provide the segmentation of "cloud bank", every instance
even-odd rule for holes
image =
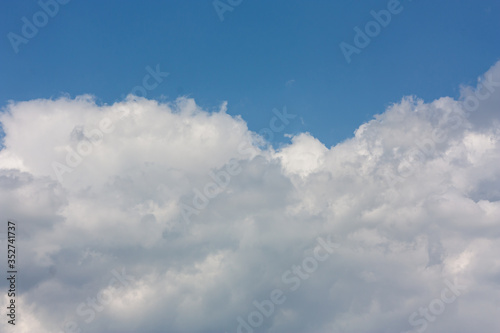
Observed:
[[[224,105],[219,112],[205,112],[192,99],[180,98],[170,104],[134,97],[112,105],[97,105],[91,96],[10,103],[0,115],[0,122],[5,133],[0,158],[0,205],[3,219],[16,219],[18,226],[19,291],[15,298],[20,310],[15,332],[453,332],[498,332],[500,304],[500,126],[500,61],[481,77],[476,87],[462,87],[460,100],[444,97],[427,104],[415,97],[406,97],[358,128],[352,137],[330,148],[306,132],[293,137],[290,144],[275,149],[248,128],[244,120],[227,114]],[[8,281],[2,279],[0,307],[7,307]],[[286,118],[273,121],[286,132]],[[9,331],[11,327],[2,319],[0,331]]]

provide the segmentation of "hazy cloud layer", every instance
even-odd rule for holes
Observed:
[[[281,332],[441,332],[500,332],[500,219],[500,63],[495,64],[474,87],[463,87],[460,101],[445,97],[427,104],[415,97],[407,97],[356,130],[355,136],[329,149],[307,132],[293,137],[290,144],[275,150],[247,128],[245,120],[225,114],[225,105],[216,113],[205,112],[191,99],[182,98],[169,104],[132,97],[121,103],[99,106],[88,96],[11,103],[0,116],[5,136],[0,156],[0,206],[3,218],[17,219],[19,227],[19,323],[15,332],[64,332],[108,332],[237,332]],[[258,305],[272,298],[273,289],[284,293],[259,325]],[[340,245],[330,252],[318,239],[325,243],[334,242]],[[0,282],[0,295],[6,295],[7,281]],[[1,296],[0,307],[6,308],[7,297]],[[0,331],[8,329],[4,319]]]

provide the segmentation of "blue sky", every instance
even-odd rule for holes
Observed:
[[[82,94],[94,94],[102,103],[113,103],[142,81],[146,66],[160,65],[161,70],[170,73],[159,87],[148,93],[148,98],[173,100],[179,95],[188,95],[204,108],[215,111],[224,99],[229,102],[228,114],[241,114],[255,132],[268,125],[272,109],[286,106],[288,111],[301,117],[288,128],[289,132],[309,132],[329,146],[350,137],[358,126],[406,95],[415,95],[427,101],[443,96],[458,97],[460,84],[471,84],[499,58],[500,51],[498,15],[500,4],[497,0],[438,1],[422,0],[400,2],[403,10],[392,19],[360,54],[354,54],[351,63],[347,63],[339,47],[342,41],[353,44],[355,26],[364,27],[372,18],[369,12],[387,8],[388,1],[358,1],[350,0],[328,1],[243,1],[231,11],[225,12],[221,22],[211,1],[72,1],[59,7],[59,12],[26,44],[20,44],[17,55],[6,35],[11,32],[21,35],[23,15],[32,21],[32,16],[41,9],[37,1],[1,1],[0,30],[3,36],[0,47],[0,102],[3,107],[9,99],[16,101],[56,97],[66,93],[73,97]]]
[[[406,333],[410,332],[443,333],[500,332],[500,91],[500,1],[496,0],[360,0],[300,1],[244,0],[168,1],[4,0],[0,2],[0,241],[0,261],[5,262],[13,242],[22,254],[15,259],[17,295],[11,295],[12,279],[0,279],[0,308],[10,309],[0,322],[0,333],[163,332]],[[278,132],[267,146],[255,133],[268,127]],[[8,220],[16,224],[16,242],[6,233]],[[284,110],[296,118],[282,125]],[[131,92],[146,94],[146,98],[125,97]]]

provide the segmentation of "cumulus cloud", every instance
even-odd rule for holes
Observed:
[[[497,332],[500,328],[497,317],[500,306],[500,191],[500,125],[498,121],[500,66],[498,62],[479,81],[477,87],[463,87],[460,99],[446,97],[427,103],[415,97],[406,97],[358,128],[352,138],[328,148],[310,133],[295,135],[289,144],[276,150],[248,129],[244,119],[227,114],[225,104],[219,112],[206,112],[191,99],[181,98],[167,104],[132,96],[114,105],[98,105],[91,96],[10,103],[0,115],[0,121],[5,134],[0,157],[0,203],[3,219],[14,218],[18,223],[19,276],[17,332],[377,332]],[[0,292],[5,296],[9,287],[4,279],[0,284]],[[1,297],[0,306],[5,309],[9,298]],[[2,319],[0,331],[11,329]]]

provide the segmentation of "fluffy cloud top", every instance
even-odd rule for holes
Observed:
[[[408,96],[356,130],[354,137],[328,149],[308,132],[295,136],[288,145],[275,150],[250,131],[243,119],[221,112],[207,113],[191,99],[181,98],[169,104],[134,97],[112,105],[97,105],[90,96],[10,103],[0,115],[5,136],[0,156],[0,203],[3,219],[17,219],[19,257],[18,324],[15,332],[377,332],[500,332],[498,317],[500,309],[500,121],[500,63],[495,64],[479,81],[477,87],[463,87],[460,100],[445,97],[429,103]],[[0,307],[7,308],[7,281],[0,282]],[[1,332],[11,329],[5,319],[0,322]]]

